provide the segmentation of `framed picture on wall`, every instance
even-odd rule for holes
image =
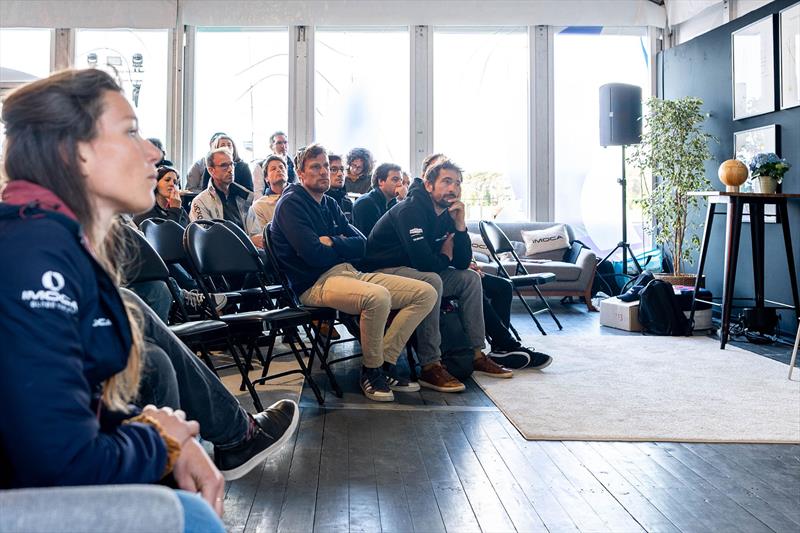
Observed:
[[[757,128],[734,132],[734,146],[735,158],[741,160],[747,165],[748,161],[755,155],[759,153],[766,152],[778,153],[779,139],[779,126],[774,124]],[[777,223],[777,216],[776,205],[765,205],[765,223]],[[744,213],[743,222],[750,222],[749,205],[744,205]],[[748,180],[742,188],[742,192],[754,192],[752,189],[752,182]]]
[[[733,119],[739,119],[775,111],[775,97],[773,17],[769,16],[732,33],[731,37],[732,55],[733,103]]]
[[[779,15],[780,69],[780,100],[781,110],[800,105],[800,2],[781,11]]]

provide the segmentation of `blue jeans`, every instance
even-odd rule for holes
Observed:
[[[223,524],[210,505],[198,495],[182,490],[176,490],[175,492],[179,499],[184,512],[184,533],[224,533],[225,529]]]

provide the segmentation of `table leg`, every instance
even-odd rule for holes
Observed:
[[[764,308],[764,258],[765,248],[764,239],[765,231],[764,214],[765,210],[762,202],[758,200],[748,202],[750,206],[750,219],[751,241],[753,268],[755,299],[755,308]]]
[[[743,207],[739,197],[730,197],[727,214],[726,239],[724,266],[722,321],[722,330],[720,334],[720,349],[724,349],[729,337],[730,317],[733,302],[736,270],[738,259],[739,243],[740,239]]]
[[[696,308],[696,301],[704,270],[711,233],[712,226],[715,214],[716,203],[708,201],[708,206],[701,248],[698,265],[698,269],[694,289],[690,314],[690,321],[693,321]]]
[[[783,231],[784,240],[788,269],[792,291],[793,301],[795,308],[795,313],[800,317],[800,299],[798,296],[798,287],[797,274],[794,260],[788,215],[787,200],[783,198],[776,203],[778,214],[780,218]]]

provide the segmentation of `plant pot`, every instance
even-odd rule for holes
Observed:
[[[679,275],[660,273],[655,273],[654,276],[657,279],[668,282],[673,285],[689,286],[694,287],[696,279],[696,274],[683,274]],[[701,288],[703,285],[701,282]]]
[[[770,176],[758,176],[759,192],[763,194],[773,194],[776,192],[778,183],[776,179],[775,179]]]

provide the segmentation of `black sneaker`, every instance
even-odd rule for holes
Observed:
[[[250,429],[251,434],[241,443],[233,447],[222,449],[215,446],[214,457],[214,462],[226,481],[236,480],[244,476],[270,456],[278,452],[291,438],[297,429],[300,412],[296,402],[289,400],[281,400],[262,412],[253,416],[253,422]]]
[[[387,382],[386,377],[380,367],[376,368],[362,367],[359,382],[362,390],[367,398],[375,401],[388,402],[394,400],[394,396]]]
[[[420,390],[420,385],[416,382],[411,382],[400,376],[396,364],[392,364],[388,362],[384,362],[383,367],[383,371],[385,375],[388,386],[392,391],[405,392],[416,392]]]
[[[527,368],[542,370],[552,363],[552,357],[546,354],[521,346],[508,350],[499,350],[493,349],[488,355],[496,362],[508,368],[516,369]]]

